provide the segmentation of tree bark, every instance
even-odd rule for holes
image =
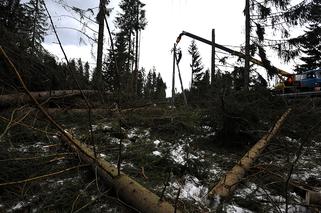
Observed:
[[[245,63],[244,76],[243,74],[244,80],[244,90],[248,91],[249,83],[250,63],[250,0],[246,0],[245,11],[245,50]]]
[[[97,56],[97,60],[96,69],[98,76],[98,88],[101,89],[102,77],[102,62],[103,52],[104,34],[104,18],[106,14],[105,8],[106,4],[106,0],[100,0],[99,11],[98,18],[99,26],[98,39]]]
[[[282,126],[285,120],[291,111],[289,108],[281,117],[276,123],[274,127],[257,142],[241,159],[231,170],[224,175],[216,186],[209,192],[208,196],[210,199],[218,196],[223,199],[228,199],[231,195],[235,189],[237,185],[241,180],[245,174],[246,171],[248,171],[253,163],[259,156],[263,151],[273,137],[275,136]]]
[[[81,96],[81,92],[80,91],[72,90],[58,90],[54,91],[49,91],[35,92],[31,92],[31,95],[40,102],[43,102],[52,99],[70,98],[72,97]],[[15,105],[31,103],[33,101],[29,96],[24,93],[16,93],[14,94],[0,95],[0,106],[2,107],[15,106]],[[83,93],[88,94],[94,94],[98,92],[94,90],[93,90],[83,90]]]
[[[73,151],[77,152],[80,158],[87,163],[92,165],[93,170],[97,169],[99,175],[101,175],[115,190],[118,196],[127,203],[133,206],[142,212],[165,213],[174,212],[174,208],[171,204],[167,202],[161,201],[159,197],[122,172],[118,175],[117,168],[108,162],[100,158],[95,158],[93,151],[67,133],[60,135],[61,140],[67,144],[71,147]],[[65,135],[68,134],[69,137]]]

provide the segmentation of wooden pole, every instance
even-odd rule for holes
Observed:
[[[174,42],[173,53],[173,68],[172,83],[172,106],[174,106],[175,100],[175,67],[176,65],[175,66],[176,61],[175,63],[176,59],[176,45]]]
[[[228,199],[235,189],[237,185],[241,180],[245,174],[246,171],[248,171],[253,163],[259,156],[263,151],[273,137],[275,136],[282,126],[285,120],[291,111],[289,108],[281,117],[276,123],[274,127],[257,142],[241,159],[233,168],[222,177],[218,184],[209,192],[208,197],[211,198],[218,196],[223,199]]]
[[[215,47],[215,29],[212,29],[212,48],[211,63],[211,85],[215,84],[214,83],[215,69],[215,54],[216,56]]]
[[[181,76],[180,69],[178,61],[176,57],[176,53],[175,55],[175,58],[178,71],[180,83],[183,96],[184,100],[185,107],[186,105],[187,107],[187,100],[184,89]]]

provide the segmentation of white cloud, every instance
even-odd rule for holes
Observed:
[[[141,47],[140,66],[144,67],[147,71],[155,66],[157,71],[160,72],[167,85],[167,95],[170,95],[171,88],[172,68],[172,56],[170,51],[172,48],[177,36],[184,30],[205,38],[211,40],[211,31],[214,27],[216,31],[216,43],[226,45],[239,46],[244,43],[244,17],[243,12],[245,1],[233,0],[216,1],[210,0],[142,0],[146,5],[145,7],[148,24],[142,33],[141,38]],[[69,58],[77,58],[81,57],[83,61],[88,61],[92,63],[92,67],[94,67],[95,59],[91,54],[91,50],[95,56],[97,51],[89,46],[78,46],[80,33],[74,32],[59,30],[60,37],[63,38],[63,44]],[[184,87],[189,87],[191,76],[191,71],[189,66],[191,59],[187,51],[191,38],[183,37],[179,45],[183,52],[183,57],[180,64]],[[211,46],[197,42],[205,69],[210,68],[211,64]],[[51,34],[46,41],[45,48],[60,57],[63,57],[58,45],[50,42],[54,42],[55,38]],[[88,7],[98,7],[98,0],[93,1],[87,5],[82,4],[75,0],[66,0],[67,4],[78,6],[83,8]],[[55,19],[59,26],[69,25],[81,28],[80,24],[74,23],[66,19]],[[113,18],[117,12],[117,5],[121,0],[115,1],[111,0],[109,7],[116,7],[109,19],[110,25],[114,22]],[[279,62],[276,57],[272,57],[273,64],[289,70],[289,65]],[[57,4],[51,8],[56,16],[63,12],[62,8],[57,9]],[[178,76],[176,78],[176,88],[180,91]],[[106,41],[104,49],[109,48],[110,43]],[[93,25],[92,27],[98,27]]]

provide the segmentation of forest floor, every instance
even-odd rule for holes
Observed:
[[[173,110],[164,108],[160,109],[155,109],[141,113],[129,112],[123,118],[123,123],[121,131],[114,131],[120,123],[112,117],[102,113],[94,116],[92,125],[97,156],[110,162],[116,166],[119,162],[119,149],[121,140],[121,170],[155,193],[160,196],[166,184],[164,198],[174,204],[179,187],[181,190],[178,202],[179,209],[185,212],[210,212],[215,202],[207,200],[207,193],[237,162],[253,144],[253,142],[240,146],[226,146],[215,142],[217,131],[209,125],[201,122],[194,122],[201,114],[198,110],[193,110],[182,112],[177,111],[173,114]],[[134,208],[123,203],[112,190],[73,153],[61,143],[56,135],[50,133],[55,131],[41,118],[32,126],[47,130],[47,134],[28,129],[17,125],[8,130],[6,134],[1,136],[0,167],[0,184],[13,182],[6,186],[0,186],[0,212],[135,212]],[[300,139],[294,137],[296,129],[288,130],[289,126],[285,126],[285,131],[281,131],[255,163],[251,170],[240,184],[231,200],[223,205],[222,212],[285,212],[286,201],[290,212],[305,212],[304,199],[294,191],[289,190],[287,201],[285,194],[285,181],[289,175],[291,164],[299,156],[298,163],[294,165],[294,169],[290,180],[315,187],[321,187],[321,181],[319,175],[321,171],[321,141],[319,137],[314,137],[302,148]],[[87,126],[87,115],[83,113],[65,113],[55,116],[57,121],[76,138],[85,143],[91,143]],[[28,182],[16,183],[14,182],[52,173],[63,171],[58,174]],[[291,122],[292,123],[301,116],[297,115]],[[257,136],[262,135],[258,130]],[[300,148],[301,154],[297,155]]]

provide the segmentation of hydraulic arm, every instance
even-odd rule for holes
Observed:
[[[179,43],[181,39],[182,36],[187,36],[202,42],[212,46],[212,42],[208,40],[193,34],[188,32],[183,31],[177,38],[176,43]],[[231,54],[242,58],[245,59],[245,54],[241,53],[242,52],[235,51],[222,45],[214,43],[215,48],[217,48],[227,52]],[[278,68],[276,68],[280,76],[288,76],[292,75],[292,74]],[[265,67],[263,63],[259,60],[251,57],[250,60],[251,62],[260,66]]]

